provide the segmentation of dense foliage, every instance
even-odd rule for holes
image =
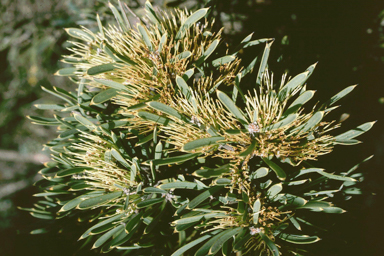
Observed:
[[[331,153],[335,145],[352,145],[360,143],[355,138],[371,128],[374,122],[365,123],[352,130],[336,135],[334,130],[342,123],[327,120],[327,115],[336,108],[335,103],[353,90],[355,86],[347,87],[324,103],[306,107],[316,91],[307,90],[306,82],[315,69],[316,63],[292,78],[284,74],[279,81],[267,67],[273,39],[252,40],[252,34],[243,39],[238,47],[228,47],[221,43],[221,31],[212,31],[213,21],[207,18],[208,8],[192,12],[178,10],[168,13],[154,10],[148,1],[146,5],[147,18],[132,26],[121,3],[120,9],[109,5],[118,23],[104,26],[97,16],[99,32],[94,33],[85,28],[70,28],[66,30],[74,39],[69,50],[73,53],[62,60],[72,66],[58,71],[58,76],[67,76],[78,85],[76,93],[57,88],[43,90],[63,100],[64,104],[37,104],[39,109],[52,109],[57,111],[53,118],[34,116],[29,117],[35,124],[57,126],[58,137],[45,145],[52,151],[52,159],[41,172],[44,178],[36,184],[45,191],[35,196],[46,198],[29,210],[34,217],[53,220],[65,218],[68,222],[87,221],[94,223],[80,238],[105,252],[117,249],[131,255],[208,255],[220,252],[224,255],[241,254],[280,255],[302,255],[306,252],[300,245],[319,241],[318,233],[323,229],[312,224],[308,211],[339,214],[345,212],[333,203],[361,192],[355,186],[362,174],[355,173],[358,165],[342,172],[314,167],[315,161],[322,155]],[[249,63],[244,63],[238,56],[249,48],[262,46],[264,50]],[[305,225],[311,226],[312,233],[304,235],[300,228]],[[47,232],[45,228],[32,233]]]

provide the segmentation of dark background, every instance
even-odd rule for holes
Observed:
[[[374,153],[374,158],[359,168],[365,175],[365,181],[361,184],[364,194],[354,197],[341,206],[348,211],[341,215],[320,215],[328,229],[330,235],[311,247],[317,255],[383,255],[384,247],[384,174],[383,162],[384,146],[384,14],[384,1],[366,0],[222,0],[209,3],[215,6],[213,14],[216,18],[218,26],[225,26],[226,40],[230,43],[237,43],[253,31],[253,38],[275,38],[270,58],[270,68],[278,78],[284,71],[293,76],[303,71],[310,65],[318,61],[317,68],[308,82],[307,89],[316,90],[315,100],[323,102],[349,85],[358,84],[354,91],[339,102],[342,106],[332,114],[331,118],[338,119],[344,112],[351,115],[338,132],[346,131],[368,121],[378,120],[377,124],[367,133],[358,138],[365,143],[353,146],[338,146],[332,154],[320,158],[318,166],[323,166],[330,172],[345,172],[355,164]],[[42,165],[36,164],[47,157],[47,153],[40,154],[41,144],[55,136],[54,129],[32,126],[24,117],[29,114],[40,115],[44,113],[33,109],[33,104],[51,101],[38,86],[54,85],[75,90],[74,84],[51,75],[61,66],[58,62],[65,49],[67,36],[62,28],[81,25],[94,27],[94,12],[109,14],[104,1],[11,1],[1,0],[0,47],[0,217],[0,255],[74,255],[80,246],[76,241],[80,235],[76,232],[63,234],[28,235],[28,230],[38,226],[38,221],[25,212],[19,211],[16,206],[31,207],[35,199],[31,195],[37,191],[31,184],[38,179],[36,173]],[[154,1],[161,6],[177,6],[195,8],[200,7],[203,1]],[[142,11],[140,6],[144,1],[129,1],[129,5],[138,13]],[[81,249],[76,255],[95,254]],[[245,55],[245,61],[255,56]],[[281,62],[275,61],[282,55]]]

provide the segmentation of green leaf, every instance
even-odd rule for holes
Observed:
[[[293,208],[297,207],[301,207],[307,204],[308,201],[303,198],[291,194],[287,194],[287,193],[285,194],[279,194],[275,199],[275,201],[278,201],[285,204],[282,208],[289,207],[293,207]]]
[[[100,35],[101,33],[102,38],[105,38],[103,27],[103,26],[100,19],[99,14],[96,15],[97,22],[99,29]]]
[[[320,172],[324,170],[325,169],[317,168],[309,168],[307,169],[303,169],[298,172],[295,176],[295,178],[296,178],[303,175],[310,173],[316,172]]]
[[[261,237],[266,244],[270,251],[272,252],[273,256],[279,256],[279,251],[274,242],[271,241],[263,232],[259,232],[260,237]]]
[[[286,179],[286,175],[282,168],[276,164],[272,161],[267,158],[262,158],[262,159],[276,174],[280,180],[284,180]]]
[[[277,129],[280,129],[290,125],[291,124],[296,120],[299,115],[297,114],[292,114],[290,115],[289,115],[285,118],[283,120],[279,121],[276,123],[266,127],[265,130],[265,131],[269,131]]]
[[[82,196],[80,196],[76,198],[71,200],[62,206],[62,208],[58,211],[61,212],[68,211],[78,206],[82,201]]]
[[[249,47],[257,45],[268,42],[268,41],[273,42],[274,40],[275,39],[267,38],[259,39],[250,41],[246,41],[246,38],[241,42],[243,45],[242,49],[243,47],[244,49]]]
[[[155,10],[153,8],[152,4],[147,0],[145,4],[145,8],[148,18],[153,22],[151,23],[158,24],[159,24],[159,19],[156,14]]]
[[[314,243],[322,239],[318,238],[320,237],[315,236],[299,235],[295,235],[291,234],[281,233],[279,236],[279,238],[285,241],[296,244],[309,244]]]
[[[248,156],[248,155],[252,154],[256,146],[257,142],[256,140],[253,140],[249,147],[244,151],[239,154],[239,156],[244,157]]]
[[[124,213],[122,213],[109,218],[105,219],[97,224],[88,229],[87,231],[83,233],[79,240],[82,239],[83,239],[89,236],[93,230],[94,230],[105,225],[107,225],[122,218],[124,215]]]
[[[176,110],[173,108],[169,106],[159,102],[153,101],[149,102],[146,104],[148,105],[154,109],[177,118],[182,121],[186,121],[186,118]]]
[[[118,191],[120,192],[116,192],[108,193],[103,195],[90,198],[83,201],[78,205],[78,208],[82,210],[103,205],[118,198],[122,196],[122,192]]]
[[[209,240],[201,247],[200,248],[195,254],[195,256],[205,256],[209,255],[209,252],[212,246],[215,242],[225,231],[222,231],[214,236]]]
[[[244,229],[235,237],[234,245],[233,246],[233,252],[240,251],[244,248],[245,243],[251,238],[251,235],[249,231],[250,230]]]
[[[107,86],[117,90],[121,90],[129,92],[131,91],[124,85],[111,80],[101,79],[99,79],[95,78],[94,81],[98,83],[100,83]]]
[[[175,39],[178,40],[182,39],[186,33],[189,28],[195,23],[202,18],[207,14],[208,8],[202,8],[204,9],[200,9],[195,12],[185,20],[185,21],[181,26],[179,30],[176,35]]]
[[[361,164],[369,160],[374,156],[372,155],[366,158],[361,162],[357,164],[350,169],[348,171],[346,174],[346,176],[349,175],[357,169],[360,165]]]
[[[211,247],[209,251],[209,255],[215,255],[222,247],[224,243],[235,235],[239,233],[244,228],[242,227],[238,227],[236,228],[230,229],[223,231],[219,237],[215,240]]]
[[[261,204],[260,199],[259,199],[255,200],[255,201],[253,205],[253,221],[254,225],[257,225],[258,223],[259,213],[261,208]]]
[[[97,239],[92,248],[92,249],[97,248],[104,244],[107,240],[117,233],[123,231],[124,229],[124,225],[118,225],[118,226],[112,229],[106,233],[101,236],[101,237]]]
[[[318,208],[331,207],[331,203],[325,201],[321,201],[313,200],[308,202],[304,205],[297,208]]]
[[[143,191],[145,193],[163,193],[161,194],[165,193],[166,195],[167,191],[154,187],[146,187],[148,188],[144,188]]]
[[[219,99],[228,110],[244,125],[247,125],[248,123],[247,119],[244,116],[240,111],[233,101],[224,93],[218,90],[217,91],[217,95]]]
[[[286,215],[290,218],[289,219],[293,225],[294,225],[296,229],[301,230],[301,227],[297,220],[292,216],[288,214]]]
[[[322,119],[324,115],[324,112],[322,111],[318,111],[303,125],[298,127],[297,129],[302,133],[308,132],[309,131],[315,127],[315,126],[319,124]]]
[[[347,194],[354,195],[358,195],[362,194],[362,193],[361,189],[357,188],[348,188],[342,191],[345,192]]]
[[[241,76],[244,77],[249,73],[253,72],[254,67],[256,64],[258,57],[255,57],[249,65],[245,68],[244,69],[241,73]]]
[[[137,208],[145,208],[164,201],[166,199],[162,198],[153,198],[149,199],[142,201],[138,203],[137,204]]]
[[[205,169],[201,169],[196,171],[191,175],[194,175],[200,177],[206,178],[217,177],[225,173],[229,172],[229,165],[227,164],[228,165],[224,165],[218,168],[213,169],[209,168]]]
[[[225,178],[218,178],[220,179],[216,179],[214,182],[215,185],[228,185],[232,183],[232,180]]]
[[[269,41],[271,42],[267,42],[264,50],[260,65],[257,76],[256,83],[256,84],[260,85],[262,81],[263,76],[266,68],[272,43],[275,41],[273,40]]]
[[[159,210],[156,210],[157,214],[145,229],[144,232],[144,234],[147,234],[152,232],[152,231],[157,225],[161,219],[163,219],[164,214],[166,213],[165,209],[167,204],[167,200],[164,200],[162,205],[158,208],[157,209]]]
[[[139,140],[136,144],[135,146],[139,146],[144,144],[148,142],[149,141],[153,140],[153,138],[154,134],[152,133],[147,136],[143,138],[139,139]]]
[[[112,71],[122,66],[117,64],[111,63],[107,63],[109,64],[103,64],[89,68],[87,71],[87,74],[91,76],[95,75]]]
[[[355,179],[348,177],[331,174],[323,171],[318,171],[318,173],[330,179],[338,180],[343,181],[356,181]]]
[[[119,92],[115,89],[111,88],[111,89],[104,90],[99,93],[92,98],[91,104],[95,105],[103,103],[111,99],[117,95],[118,93]]]
[[[178,61],[188,58],[193,54],[189,51],[185,51],[175,56],[175,60]]]
[[[34,212],[30,212],[31,215],[36,218],[43,219],[55,219],[55,216],[51,215],[38,213]]]
[[[272,199],[278,194],[282,191],[283,187],[282,188],[282,183],[277,183],[279,184],[274,184],[273,186],[269,188],[267,192],[267,196],[271,199]]]
[[[158,159],[152,160],[154,165],[157,166],[168,165],[172,164],[176,164],[181,163],[194,158],[200,155],[200,153],[192,153],[190,154],[186,154],[179,156],[174,157],[170,157],[163,159]]]
[[[215,136],[217,137],[211,137],[199,139],[184,144],[183,149],[183,150],[187,151],[191,151],[202,147],[206,147],[214,145],[216,145],[218,141],[224,140],[226,138],[219,136]]]
[[[73,68],[73,67],[71,68],[65,68],[58,70],[55,74],[55,75],[64,76],[75,76],[80,73],[77,73],[77,68]]]
[[[338,140],[334,142],[334,144],[341,145],[354,145],[362,143],[363,142],[353,139],[349,139],[351,140]]]
[[[145,44],[151,52],[152,50],[153,52],[153,46],[150,38],[148,34],[147,29],[140,24],[137,25],[139,31],[142,36],[143,40]]]
[[[301,87],[305,83],[309,76],[309,71],[306,71],[302,73],[297,75],[286,84],[286,85],[281,88],[278,94],[279,100],[282,101],[283,101],[288,98],[295,89]]]
[[[200,66],[204,61],[208,59],[208,58],[214,51],[217,47],[220,41],[219,39],[215,39],[204,52],[200,58],[195,62],[195,65]]]
[[[65,30],[69,35],[78,39],[83,40],[88,42],[93,41],[95,40],[94,36],[80,29],[76,28],[66,28]]]
[[[303,184],[309,180],[310,179],[303,179],[305,180],[300,180],[288,182],[284,183],[289,186],[295,185],[299,185]]]
[[[169,119],[155,114],[145,111],[140,111],[136,114],[141,118],[142,118],[146,120],[152,121],[162,125],[167,125],[171,122],[173,122]]]
[[[171,256],[182,256],[183,254],[184,253],[191,248],[204,241],[211,237],[211,235],[205,235],[201,237],[195,240],[194,240],[180,248],[174,252]]]
[[[325,207],[324,209],[323,207],[323,212],[328,213],[333,213],[340,214],[346,212],[346,211],[341,208],[337,207]]]
[[[34,235],[37,234],[41,234],[48,233],[49,231],[48,229],[42,228],[40,229],[36,229],[31,231],[30,234]]]
[[[69,95],[64,95],[61,93],[59,93],[55,91],[48,89],[42,86],[43,87],[41,87],[43,91],[50,93],[50,94],[63,100],[70,104],[71,106],[75,103],[70,99],[74,99],[70,97],[67,96]]]
[[[264,177],[269,174],[269,169],[265,167],[262,167],[258,169],[254,172],[250,174],[250,180],[256,179]]]
[[[344,89],[335,95],[323,105],[327,106],[331,106],[339,100],[344,97],[352,91],[358,85],[352,85],[354,86],[350,86]]]
[[[163,184],[158,187],[161,189],[197,189],[197,184],[193,182],[182,181],[178,181],[176,182],[172,182]]]
[[[223,188],[222,186],[216,186],[212,187],[202,193],[189,202],[187,209],[193,209],[195,208],[205,200],[207,199],[214,194]]]
[[[288,108],[283,114],[283,116],[289,115],[289,114],[297,112],[301,106],[305,104],[307,102],[314,96],[315,92],[316,91],[306,91],[300,95]]]
[[[167,40],[167,33],[164,33],[161,38],[160,41],[158,48],[159,55],[162,51],[162,49],[165,44],[166,44]]]
[[[46,110],[60,110],[64,109],[64,106],[63,105],[51,104],[35,104],[34,106],[39,109]]]
[[[90,121],[86,118],[82,116],[79,114],[76,113],[75,112],[74,117],[78,122],[82,124],[90,130],[92,130],[96,128],[95,124]]]
[[[109,8],[111,9],[114,16],[122,32],[128,32],[130,28],[130,24],[128,23],[127,25],[125,22],[117,9],[109,2]]]
[[[155,159],[161,159],[162,154],[163,146],[161,141],[158,141],[160,142],[156,145],[155,152]]]
[[[213,213],[204,214],[196,216],[182,218],[174,221],[173,223],[176,225],[186,224],[198,222],[203,220],[207,220],[216,217],[221,216],[225,216],[225,213],[217,212]]]
[[[121,154],[116,150],[112,148],[111,151],[112,156],[121,164],[125,167],[129,169],[131,169],[131,166]]]
[[[140,220],[144,213],[144,211],[140,211],[138,214],[134,215],[133,216],[128,222],[126,225],[125,230],[126,233],[131,234],[135,231],[135,227],[137,227],[140,222]]]
[[[196,100],[192,93],[190,88],[182,77],[178,76],[176,76],[176,84],[177,84],[179,88],[182,93],[190,103],[194,106],[195,110],[197,110],[197,105]]]
[[[213,67],[217,67],[231,62],[237,58],[231,55],[226,55],[228,56],[224,56],[216,59],[212,61],[212,65]]]
[[[376,122],[368,122],[361,125],[356,128],[341,134],[336,136],[335,139],[336,139],[335,144],[338,144],[339,140],[341,142],[350,140],[370,130],[375,123]]]
[[[59,178],[68,176],[79,173],[83,172],[85,170],[90,170],[93,168],[89,167],[76,167],[72,168],[61,170],[60,171],[56,173],[55,178]]]
[[[187,81],[190,77],[191,78],[194,73],[194,68],[192,68],[188,70],[183,74],[182,78],[185,80],[183,81]]]
[[[68,192],[44,192],[42,193],[38,193],[33,195],[33,196],[38,197],[53,196],[67,194],[71,194]]]

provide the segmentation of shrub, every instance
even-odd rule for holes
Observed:
[[[54,118],[29,117],[36,124],[57,126],[59,135],[45,146],[52,151],[52,159],[41,172],[45,178],[37,183],[44,191],[36,195],[46,199],[30,210],[33,216],[44,219],[62,219],[88,221],[93,224],[80,237],[105,252],[117,249],[133,255],[213,255],[221,250],[223,255],[243,254],[278,255],[301,255],[304,251],[300,245],[320,241],[315,229],[311,235],[303,235],[300,227],[304,225],[312,226],[308,211],[340,214],[345,211],[329,201],[336,195],[351,195],[361,193],[355,186],[362,174],[354,173],[358,165],[347,171],[335,174],[312,165],[319,156],[332,152],[335,145],[352,145],[360,142],[354,138],[371,129],[373,122],[364,123],[355,129],[336,135],[333,130],[340,127],[340,122],[328,121],[326,116],[336,108],[334,104],[353,90],[354,86],[348,87],[320,106],[316,105],[308,110],[304,106],[314,95],[315,91],[307,90],[305,84],[317,65],[310,65],[307,70],[291,78],[284,74],[279,82],[275,82],[274,75],[268,68],[268,58],[273,39],[252,40],[252,35],[247,36],[234,51],[220,43],[221,31],[211,31],[213,21],[205,18],[210,9],[200,9],[192,13],[175,9],[172,13],[156,11],[146,2],[147,21],[140,21],[134,29],[124,12],[110,5],[118,24],[104,27],[98,18],[99,32],[94,33],[87,29],[70,28],[65,31],[76,39],[69,50],[74,53],[63,60],[72,66],[58,71],[57,75],[66,76],[78,84],[77,92],[68,92],[59,88],[45,90],[63,100],[64,104],[38,105],[37,108],[58,110]],[[265,43],[264,53],[246,65],[242,64],[237,52]],[[46,232],[41,228],[33,233]]]

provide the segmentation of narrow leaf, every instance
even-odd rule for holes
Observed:
[[[101,92],[94,96],[90,104],[96,105],[99,104],[103,103],[111,99],[117,95],[118,94],[117,90],[112,88],[113,89],[109,89],[101,91]]]
[[[79,209],[86,209],[103,205],[111,201],[120,197],[121,197],[122,193],[122,192],[118,191],[120,192],[114,192],[106,194],[99,196],[93,197],[85,200],[81,202],[78,206]]]
[[[185,20],[185,21],[181,26],[179,30],[176,35],[176,40],[179,40],[183,38],[189,28],[195,23],[202,18],[207,14],[208,8],[203,8],[205,9],[200,9],[195,12]]]
[[[205,200],[207,199],[215,193],[222,189],[222,186],[214,186],[205,191],[196,197],[188,204],[187,209],[193,209],[195,208]]]
[[[336,136],[335,139],[336,139],[336,143],[339,141],[345,141],[350,140],[370,130],[375,123],[376,122],[368,122],[361,125],[356,128],[341,134]]]
[[[140,24],[138,24],[138,27],[137,25],[139,31],[142,36],[143,40],[145,44],[151,52],[152,50],[153,52],[153,47],[150,37],[149,37],[147,29]]]
[[[331,106],[339,100],[347,95],[351,92],[353,91],[353,89],[358,85],[352,85],[354,86],[350,86],[344,89],[335,95],[327,102],[323,105],[330,106]]]
[[[267,158],[262,158],[265,163],[274,171],[280,180],[284,180],[286,179],[286,175],[282,168],[276,164],[272,161]]]
[[[248,155],[252,154],[256,146],[257,142],[256,140],[253,140],[249,147],[244,151],[239,154],[239,156],[243,157],[247,157]]]
[[[261,61],[258,73],[257,75],[256,84],[260,85],[266,68],[272,43],[275,41],[273,40],[269,41],[271,42],[267,42],[265,47],[263,55]]]
[[[191,151],[202,147],[206,147],[211,146],[217,144],[217,142],[225,139],[226,138],[219,136],[215,136],[217,137],[211,137],[199,139],[184,144],[183,149],[183,150],[187,151]]]
[[[170,120],[170,119],[154,114],[149,112],[144,111],[140,111],[136,114],[141,118],[158,123],[162,125],[166,125],[173,121]]]
[[[272,252],[273,256],[279,256],[279,251],[277,247],[274,242],[271,241],[263,232],[259,232],[260,237],[261,237],[266,244],[270,251]]]
[[[119,67],[121,67],[122,66],[117,64],[111,63],[107,63],[109,64],[104,64],[92,67],[87,70],[87,74],[91,76],[95,75],[112,71]]]
[[[154,165],[157,166],[167,165],[174,164],[179,164],[186,161],[194,158],[200,155],[200,153],[193,153],[189,154],[185,154],[180,156],[164,158],[162,159],[158,159],[152,160]]]
[[[160,185],[159,188],[162,189],[197,189],[197,184],[193,182],[182,181],[178,181],[176,182],[172,182]]]
[[[153,199],[148,199],[140,202],[138,203],[137,204],[137,208],[145,208],[164,201],[166,199],[162,198],[151,198]]]
[[[320,238],[316,236],[298,235],[289,234],[281,233],[279,236],[279,238],[288,242],[296,244],[309,244],[314,243],[320,240]]]
[[[305,83],[309,76],[309,72],[307,71],[297,75],[292,79],[284,86],[281,88],[278,94],[279,98],[280,101],[284,101],[295,89],[301,87]]]
[[[185,117],[176,110],[173,108],[169,106],[159,102],[153,101],[150,102],[146,104],[148,105],[154,109],[177,118],[180,120],[185,121]]]
[[[224,93],[218,90],[217,91],[217,95],[219,99],[228,110],[243,124],[246,125],[248,124],[247,120],[244,116],[240,111],[233,101]]]

